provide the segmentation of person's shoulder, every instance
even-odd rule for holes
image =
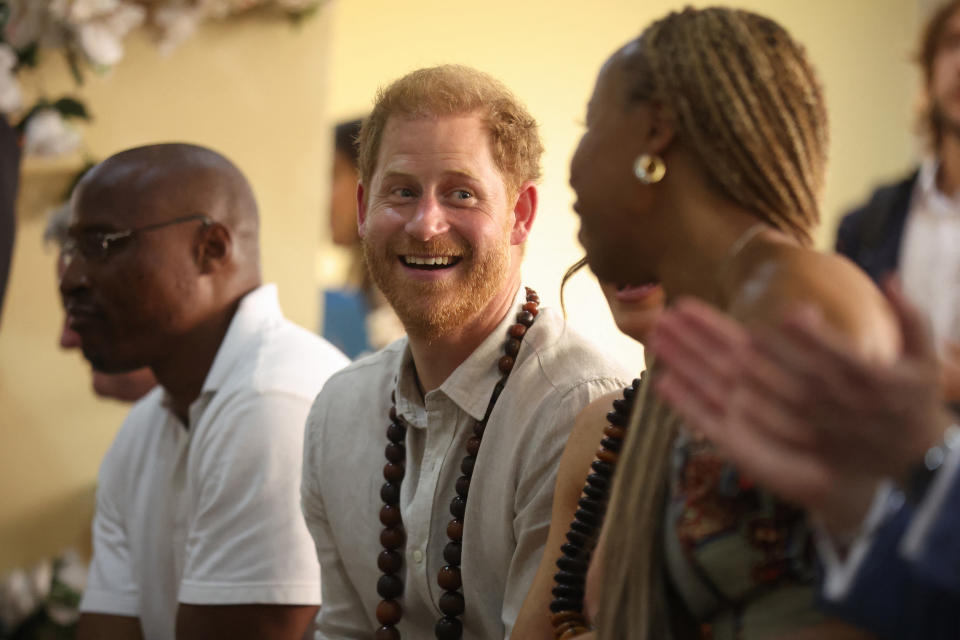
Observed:
[[[894,199],[908,197],[912,191],[919,172],[915,170],[908,175],[895,180],[874,186],[868,198],[855,206],[841,216],[841,226],[856,226],[868,219],[878,215],[882,215],[885,209],[884,204]]]
[[[330,376],[321,390],[314,404],[315,410],[318,405],[335,404],[337,398],[354,397],[366,389],[382,390],[391,388],[408,341],[404,337],[373,353],[359,358]]]
[[[119,428],[101,463],[100,471],[101,483],[116,472],[124,476],[123,470],[136,467],[151,457],[152,444],[162,432],[162,422],[167,418],[162,405],[163,389],[159,385],[134,403]]]
[[[545,328],[539,335],[535,334],[529,344],[533,351],[531,361],[551,385],[561,390],[567,390],[587,382],[600,381],[615,382],[618,387],[630,378],[618,360],[606,352],[568,323],[560,311],[550,307],[544,307],[537,321]]]
[[[758,263],[728,309],[732,316],[749,325],[777,325],[788,315],[805,306],[814,308],[829,326],[852,341],[862,353],[887,358],[892,356],[899,347],[898,333],[894,316],[885,298],[864,272],[844,256],[834,253],[824,253],[796,246],[780,245],[765,259]]]
[[[261,339],[251,344],[250,351],[244,358],[251,374],[250,384],[259,392],[279,391],[308,396],[312,399],[331,375],[349,364],[349,359],[335,347],[323,338],[287,320],[283,320],[280,324],[264,331]],[[244,386],[245,363],[241,363],[236,372],[238,386]]]

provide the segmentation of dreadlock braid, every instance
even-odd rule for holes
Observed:
[[[827,117],[821,89],[802,48],[778,24],[767,18],[741,10],[713,8],[701,10],[689,9],[669,15],[646,29],[629,65],[638,81],[630,96],[637,101],[655,99],[671,109],[677,117],[678,133],[702,164],[709,176],[727,195],[774,226],[809,245],[813,228],[818,223],[827,152]]]
[[[741,10],[714,8],[671,13],[647,28],[625,62],[632,81],[628,99],[637,102],[655,100],[674,113],[678,139],[694,154],[711,180],[727,196],[768,223],[808,245],[817,222],[824,183],[828,141],[826,111],[819,82],[802,49],[781,26],[767,18]],[[673,413],[645,388],[635,408],[619,463],[608,512],[615,519],[607,529],[601,558],[604,583],[598,620],[599,640],[680,640],[700,637],[694,621],[671,603],[664,578],[662,546],[664,506],[669,485],[670,454],[680,423]]]

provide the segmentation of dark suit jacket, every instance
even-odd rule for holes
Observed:
[[[862,268],[878,285],[884,276],[898,267],[903,234],[912,194],[919,173],[915,172],[905,180],[879,188],[865,205],[843,216],[837,232],[836,251],[846,256]]]
[[[921,556],[914,560],[904,559],[900,549],[902,538],[914,517],[913,508],[906,506],[880,528],[848,594],[840,603],[828,603],[825,607],[829,613],[852,622],[888,640],[955,640],[960,638],[960,511],[960,477],[956,477],[948,500],[939,511],[937,521],[926,540]]]

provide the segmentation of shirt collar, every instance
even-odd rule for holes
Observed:
[[[261,285],[243,297],[231,321],[202,387],[202,393],[215,392],[225,383],[234,369],[237,359],[247,343],[261,332],[266,323],[282,319],[282,314],[279,304],[276,284]]]
[[[937,176],[940,166],[939,161],[934,157],[929,157],[922,162],[917,179],[916,192],[925,209],[938,216],[949,215],[947,216],[957,215],[960,210],[960,193],[952,197],[940,191],[937,185]]]
[[[497,382],[501,376],[497,364],[507,337],[507,330],[515,321],[515,315],[525,300],[525,291],[522,286],[515,295],[513,304],[499,324],[438,388],[425,394],[427,401],[436,394],[444,395],[473,418],[479,421],[484,417],[490,397]],[[396,406],[399,413],[406,416],[412,416],[424,411],[424,403],[421,399],[411,352],[408,344],[401,359],[397,376],[396,391]]]

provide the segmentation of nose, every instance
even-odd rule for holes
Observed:
[[[437,236],[445,234],[449,229],[449,225],[446,219],[446,212],[436,198],[428,194],[420,198],[414,215],[405,226],[405,231],[411,236],[421,241],[425,242]]]
[[[89,278],[86,261],[79,252],[69,247],[64,247],[59,257],[59,269],[60,273],[59,284],[59,289],[62,297],[66,297],[75,292],[89,287]]]

